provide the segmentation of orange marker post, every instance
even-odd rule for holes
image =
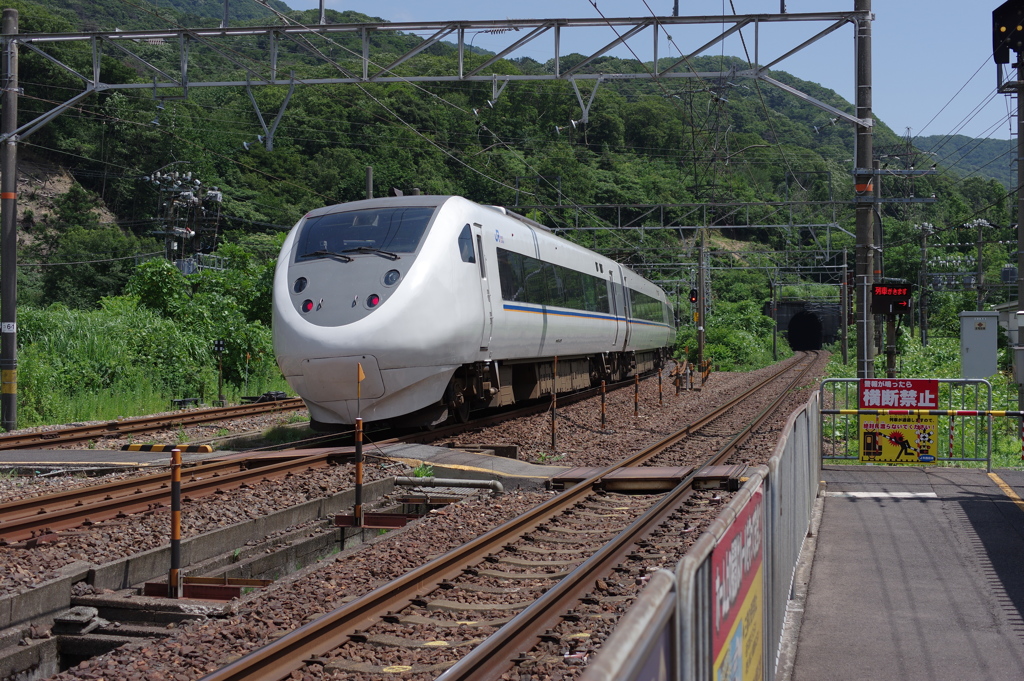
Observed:
[[[606,409],[605,405],[606,399],[606,383],[603,379],[601,382],[601,389],[600,393],[601,397],[601,408],[600,412],[601,422],[601,427],[603,431],[605,429],[606,419]]]
[[[180,450],[176,448],[172,450],[171,463],[171,563],[168,581],[168,597],[178,599],[182,594],[182,581],[180,576],[181,558],[181,474],[182,458]]]
[[[552,395],[551,418],[551,441],[552,455],[554,455],[557,445],[556,425],[557,407],[557,379],[558,357],[555,355],[553,365],[553,380]]]
[[[359,414],[359,401],[361,397],[361,383],[366,378],[361,363],[357,363],[357,413],[355,435],[355,488],[354,519],[357,527],[363,527],[363,514],[362,510],[363,492],[363,453],[362,449],[363,433],[363,422]]]
[[[635,376],[634,406],[634,419],[638,418],[639,412],[639,372],[637,372]]]
[[[363,527],[363,522],[362,502],[363,500],[363,453],[362,449],[363,435],[363,423],[361,418],[356,418],[355,443],[355,489],[354,516],[356,527]]]

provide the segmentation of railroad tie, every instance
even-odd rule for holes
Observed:
[[[213,453],[213,447],[207,444],[201,445],[191,445],[187,446],[181,445],[151,444],[130,444],[122,446],[121,451],[169,452],[177,449],[183,453]]]

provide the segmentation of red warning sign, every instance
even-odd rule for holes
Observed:
[[[859,409],[938,409],[938,379],[861,379],[859,389]]]

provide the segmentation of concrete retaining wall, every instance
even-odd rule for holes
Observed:
[[[119,590],[167,576],[170,564],[170,550],[167,546],[97,566],[79,561],[62,568],[60,578],[44,583],[29,591],[0,598],[0,640],[7,629],[14,627],[25,627],[70,607],[72,585],[83,580],[97,588]],[[307,502],[264,517],[220,529],[192,538],[182,538],[182,565],[187,566],[212,559],[231,547],[244,547],[246,543],[319,519],[325,519],[350,508],[354,502],[354,490],[350,489],[331,496]],[[368,505],[394,490],[393,479],[389,478],[363,485],[363,503]],[[188,514],[187,506],[182,513]]]

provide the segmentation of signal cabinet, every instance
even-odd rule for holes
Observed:
[[[963,311],[959,313],[960,329],[961,378],[978,379],[988,378],[997,372],[997,345],[998,311]]]

